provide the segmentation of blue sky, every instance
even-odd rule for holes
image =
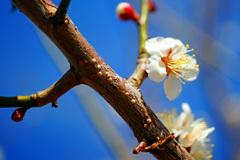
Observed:
[[[156,83],[146,79],[141,87],[145,100],[155,112],[159,112],[176,108],[179,113],[181,112],[181,102],[188,102],[196,118],[204,117],[210,127],[215,126],[216,130],[210,136],[214,145],[213,160],[237,159],[238,154],[232,154],[239,151],[240,145],[237,134],[240,130],[240,119],[236,117],[240,112],[239,100],[240,80],[239,64],[240,20],[238,7],[240,2],[233,0],[226,1],[222,0],[207,1],[189,0],[182,1],[176,0],[169,1],[165,0],[156,0],[158,11],[150,15],[148,28],[150,37],[162,36],[181,39],[183,43],[188,44],[195,49],[196,57],[200,66],[200,73],[198,79],[183,86],[183,91],[175,101],[169,101],[165,96],[162,83]],[[22,122],[16,123],[11,120],[11,115],[14,110],[13,108],[5,108],[0,110],[0,154],[7,160],[21,159],[28,160],[56,159],[60,160],[75,159],[109,160],[118,157],[111,145],[107,140],[106,135],[113,132],[117,142],[126,148],[125,154],[133,159],[155,159],[145,152],[138,155],[131,154],[133,148],[138,144],[130,129],[121,118],[97,93],[85,86],[79,86],[62,96],[58,101],[59,108],[52,108],[50,104],[43,107],[30,109]],[[69,67],[67,61],[62,55],[34,26],[20,11],[11,12],[11,3],[3,0],[0,11],[2,16],[0,28],[1,37],[0,42],[1,46],[0,61],[0,96],[6,96],[29,95],[45,89],[58,80]],[[103,59],[122,77],[129,77],[136,66],[136,59],[138,55],[138,44],[139,38],[137,26],[131,22],[123,22],[117,19],[115,9],[120,0],[82,1],[72,0],[68,13],[79,30],[92,45]],[[96,122],[100,119],[111,125],[109,133],[102,132],[105,126]],[[140,0],[129,1],[139,12]],[[98,114],[94,114],[91,109],[95,110]],[[60,1],[53,1],[58,5]]]

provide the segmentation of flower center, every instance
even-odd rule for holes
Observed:
[[[172,52],[172,48],[170,48],[169,53],[168,51],[167,57],[164,57],[160,59],[165,63],[167,75],[168,77],[169,75],[171,71],[172,70],[168,67],[169,59],[170,61],[170,56]]]
[[[190,73],[190,70],[194,69],[196,71],[199,66],[198,65],[193,63],[193,66],[191,63],[192,57],[195,57],[194,53],[191,57],[189,54],[185,54],[188,52],[193,51],[193,49],[189,49],[189,45],[185,45],[187,46],[185,47],[182,45],[181,47],[179,46],[175,48],[170,48],[170,49],[167,54],[166,57],[161,57],[162,62],[164,62],[166,67],[167,77],[171,73],[180,79],[180,81],[184,84],[186,83],[181,80],[183,79],[187,81],[189,81],[189,79],[184,76],[189,73]]]

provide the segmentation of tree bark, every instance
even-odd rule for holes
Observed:
[[[126,122],[132,130],[135,136],[139,142],[145,141],[147,146],[149,146],[159,141],[167,138],[170,134],[169,132],[156,116],[150,108],[144,101],[139,87],[142,82],[142,80],[136,85],[135,81],[131,78],[128,80],[117,75],[102,59],[96,52],[94,49],[81,34],[68,16],[66,14],[64,22],[55,21],[54,16],[58,8],[49,0],[12,0],[16,7],[24,14],[52,40],[62,52],[68,60],[73,74],[74,81],[79,81],[75,84],[86,84],[98,92],[119,114]],[[157,148],[150,149],[149,152],[158,159],[192,159],[186,150],[174,139],[170,139]],[[140,73],[146,76],[146,73]],[[133,76],[137,78],[137,75]]]

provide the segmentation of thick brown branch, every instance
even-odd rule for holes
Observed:
[[[76,27],[67,16],[63,24],[54,24],[53,17],[57,9],[54,5],[48,1],[40,0],[13,0],[16,6],[38,26],[59,48],[71,64],[74,73],[80,84],[83,83],[88,85],[94,89],[103,97],[104,97],[126,122],[132,130],[139,142],[145,139],[148,147],[155,143],[165,139],[169,136],[169,132],[159,120],[142,98],[142,95],[138,87],[141,82],[137,82],[137,86],[132,84],[132,77],[129,81],[117,75],[101,58],[92,47],[79,32]],[[158,148],[151,149],[148,151],[158,159],[192,159],[189,155],[186,150],[181,147],[175,140],[170,140],[162,145],[163,150],[159,150]]]

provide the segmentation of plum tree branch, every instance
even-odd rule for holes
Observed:
[[[146,69],[146,65],[148,58],[148,54],[146,51],[145,47],[145,43],[148,38],[147,31],[147,23],[149,12],[149,0],[142,0],[142,4],[141,15],[140,20],[138,25],[139,27],[140,42],[139,43],[139,57],[137,61],[137,66],[135,70],[129,79],[135,86],[139,88],[144,80],[147,76]]]
[[[79,82],[75,77],[71,69],[63,75],[64,76],[48,88],[46,90],[40,91],[35,94],[30,95],[26,96],[6,97],[4,97],[0,96],[0,106],[1,108],[6,107],[40,107],[45,105],[51,102],[53,102],[57,101],[57,99],[68,91],[72,88],[79,84]]]
[[[58,8],[49,0],[12,0],[16,7],[29,18],[56,44],[68,60],[71,66],[71,74],[74,78],[75,84],[64,90],[66,91],[75,85],[80,84],[86,84],[98,92],[118,113],[122,117],[132,130],[135,136],[138,140],[140,142],[144,141],[146,143],[147,150],[158,159],[192,159],[188,153],[175,139],[171,139],[162,144],[163,143],[157,143],[163,141],[171,134],[169,132],[156,116],[143,99],[139,86],[132,83],[132,81],[121,77],[108,66],[96,52],[93,48],[80,33],[69,17],[66,14],[64,23],[56,24],[54,18],[53,18]],[[41,104],[47,103],[42,98],[43,102]],[[153,143],[155,147],[147,147],[148,146],[153,146]],[[68,82],[72,84],[72,81]],[[161,146],[155,146],[161,144]]]
[[[139,52],[141,54],[143,54],[148,55],[145,49],[145,43],[148,38],[147,31],[147,23],[149,12],[149,0],[142,0],[142,5],[141,14],[139,26],[140,39]]]
[[[133,85],[139,88],[147,76],[146,69],[146,64],[148,59],[148,55],[144,54],[140,54],[138,59],[137,62],[137,66],[135,70],[131,76],[130,75],[129,81],[131,81]]]

